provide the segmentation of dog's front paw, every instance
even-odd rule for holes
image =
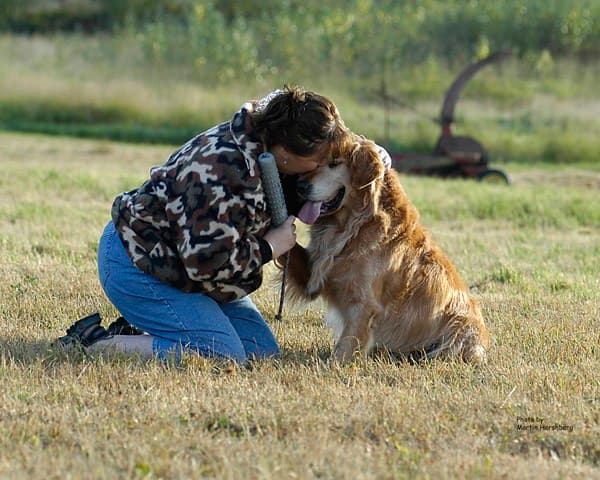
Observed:
[[[307,288],[306,293],[307,296],[311,301],[316,299],[320,294],[320,289],[316,288]]]
[[[351,362],[352,356],[353,355],[348,355],[347,352],[342,352],[336,351],[333,357],[332,358],[334,363],[338,365],[346,365]]]
[[[359,343],[357,339],[352,337],[342,337],[336,345],[334,349],[333,356],[336,362],[343,365],[349,363],[353,360],[356,355],[360,354],[361,349]]]

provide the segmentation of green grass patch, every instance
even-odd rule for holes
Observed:
[[[595,200],[596,192],[591,189],[574,188],[567,186],[550,192],[547,186],[538,185],[534,186],[517,184],[510,187],[477,183],[472,180],[454,180],[448,181],[443,191],[436,190],[433,186],[438,180],[419,178],[406,183],[409,193],[414,182],[431,184],[432,188],[422,197],[418,193],[412,198],[424,217],[433,221],[453,221],[473,219],[484,221],[505,222],[513,227],[539,228],[550,227],[555,228],[600,227],[600,210]]]
[[[55,135],[102,139],[126,142],[134,142],[150,144],[163,144],[178,145],[183,143],[208,127],[196,126],[181,127],[163,126],[151,126],[143,124],[113,122],[109,123],[77,124],[65,123],[54,123],[35,121],[10,121],[0,122],[0,128],[5,130],[32,133],[41,133]]]

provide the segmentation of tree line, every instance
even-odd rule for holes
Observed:
[[[597,57],[600,50],[600,2],[592,0],[327,0],[145,0],[63,0],[59,2],[48,0],[0,0],[0,30],[21,33],[46,33],[59,31],[96,32],[117,32],[124,29],[133,29],[148,37],[149,42],[165,43],[163,50],[166,56],[174,47],[159,36],[177,32],[198,43],[196,49],[205,47],[202,42],[208,39],[219,47],[231,50],[227,45],[241,43],[247,50],[258,49],[258,54],[285,55],[292,50],[302,51],[308,48],[311,55],[352,57],[371,53],[380,56],[419,58],[430,55],[442,57],[471,55],[485,49],[509,49],[520,55],[546,50],[555,56]],[[306,33],[303,44],[294,43],[300,33]],[[314,45],[306,45],[307,38]]]

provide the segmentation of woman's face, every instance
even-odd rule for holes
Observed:
[[[312,154],[308,156],[300,156],[289,151],[280,145],[273,146],[269,151],[274,155],[278,169],[282,174],[301,174],[310,172],[323,165],[329,161],[328,154],[328,145],[325,143]]]

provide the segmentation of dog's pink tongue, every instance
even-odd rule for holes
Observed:
[[[310,225],[314,224],[319,217],[321,208],[322,202],[313,202],[307,201],[302,207],[298,214],[298,218],[303,222]]]

